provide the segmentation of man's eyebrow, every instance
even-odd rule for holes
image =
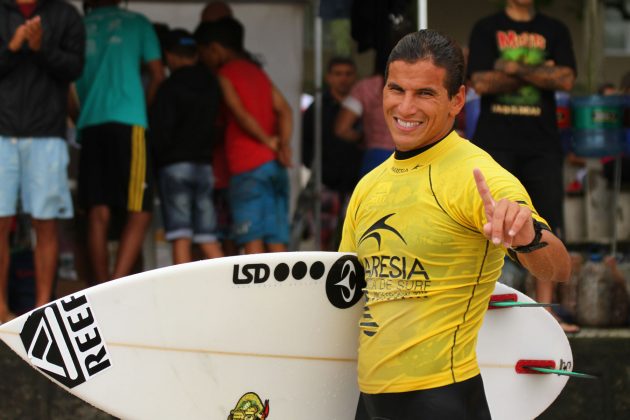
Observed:
[[[437,92],[438,91],[433,88],[429,87],[423,87],[425,88],[420,88],[413,90],[417,93],[429,93],[436,94]]]
[[[394,82],[390,81],[387,83],[387,87],[390,88],[392,88],[404,90],[401,86]]]
[[[421,87],[423,88],[411,89],[416,93],[424,93],[437,94],[437,90],[431,87]],[[404,91],[405,89],[401,86],[395,82],[391,81],[389,81],[386,86],[390,89],[395,89]]]

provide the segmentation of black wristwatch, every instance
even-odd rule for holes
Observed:
[[[535,235],[533,239],[530,243],[526,245],[508,248],[512,251],[516,253],[529,253],[547,246],[549,243],[541,241],[542,235],[542,230],[550,230],[547,226],[533,218],[532,218]]]

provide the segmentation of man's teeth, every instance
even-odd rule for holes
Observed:
[[[420,122],[404,121],[400,119],[397,119],[398,124],[405,128],[412,128],[417,126],[420,125]]]

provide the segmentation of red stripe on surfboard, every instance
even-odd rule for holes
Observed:
[[[554,369],[556,365],[554,360],[519,360],[516,364],[515,369],[518,374],[537,374],[539,375],[544,373],[529,369],[531,367],[536,367]]]
[[[512,293],[508,294],[503,294],[491,295],[488,310],[502,309],[499,307],[493,307],[490,303],[497,302],[516,302],[518,301],[518,297],[516,293]]]

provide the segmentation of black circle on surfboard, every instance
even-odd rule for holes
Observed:
[[[294,279],[299,280],[303,279],[306,275],[308,270],[306,263],[300,261],[296,263],[295,264],[292,269],[292,275]]]
[[[274,277],[276,280],[281,282],[287,279],[289,275],[290,271],[290,270],[288,265],[284,263],[279,263],[274,270]]]
[[[338,308],[343,309],[350,308],[360,300],[363,294],[362,290],[365,286],[364,271],[356,256],[352,255],[344,255],[337,260],[332,266],[328,274],[326,281],[326,290],[327,296],[332,305]]]
[[[310,273],[310,277],[316,280],[320,279],[323,275],[325,271],[325,265],[320,261],[316,261],[311,267],[309,273]]]

